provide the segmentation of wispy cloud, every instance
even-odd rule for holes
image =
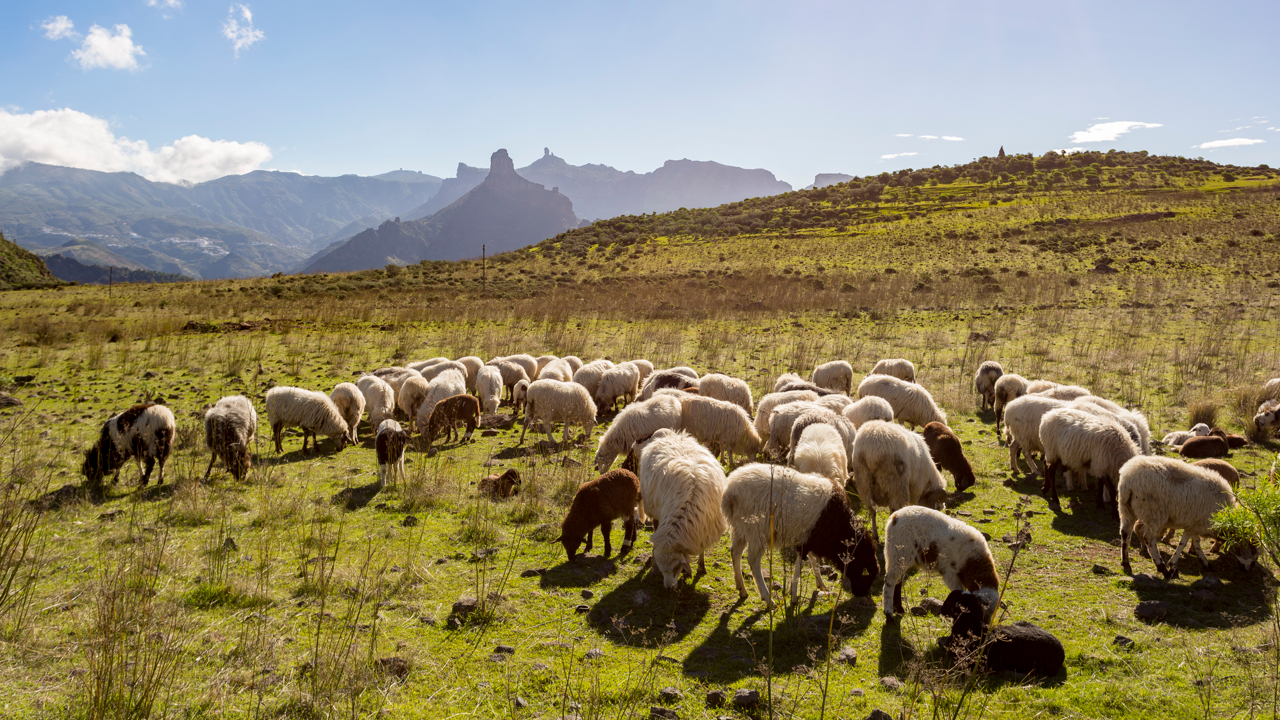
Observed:
[[[1265,140],[1259,139],[1237,138],[1206,142],[1192,147],[1194,149],[1211,149],[1241,146],[1245,146],[1265,143]]]
[[[955,136],[940,136],[928,134],[916,135],[905,133],[894,134],[894,137],[905,138],[910,138],[914,137],[923,140],[930,140],[941,139],[947,141],[962,141],[965,139]]]
[[[938,139],[938,136],[934,135],[920,135],[919,137],[920,139],[929,140]]]
[[[1244,129],[1248,129],[1254,127],[1251,125],[1245,125],[1247,126],[1242,126],[1232,129],[1223,130],[1217,131],[1220,133],[1224,133],[1237,132]]]
[[[913,135],[908,133],[898,133],[900,134],[895,134],[895,137],[908,138],[913,137]]]
[[[252,13],[246,5],[240,4],[230,6],[228,18],[222,27],[223,35],[233,43],[235,57],[239,57],[240,51],[264,39],[265,35],[262,31],[254,27]]]
[[[241,174],[255,170],[272,157],[270,149],[263,143],[214,140],[191,134],[152,151],[146,142],[116,136],[104,119],[70,109],[59,109],[23,114],[0,110],[0,172],[27,161],[109,172],[134,172],[156,181],[175,183],[184,181],[199,182],[233,174]]]
[[[901,153],[886,154],[881,156],[881,160],[888,159],[893,159],[901,157],[908,157],[917,155],[919,153],[913,152],[905,152]]]
[[[158,7],[162,9],[180,9],[183,4],[182,0],[146,0],[146,4],[150,7]]]
[[[1099,142],[1114,141],[1121,135],[1136,129],[1162,127],[1162,124],[1131,121],[1113,121],[1115,122],[1097,123],[1084,130],[1073,133],[1069,138],[1074,143]]]
[[[1108,117],[1095,117],[1094,120],[1100,120],[1104,121],[1106,120],[1110,120],[1110,118]]]
[[[45,32],[45,37],[51,40],[72,39],[78,39],[81,35],[75,31],[73,22],[65,15],[60,15],[48,18],[41,26]]]
[[[964,141],[964,138],[959,137],[955,136],[942,136],[943,141],[951,141],[955,142],[960,141]]]
[[[126,24],[117,24],[112,31],[97,25],[92,26],[84,39],[80,48],[71,54],[83,69],[104,68],[135,71],[139,69],[138,58],[146,54],[142,48],[133,42],[131,29]]]

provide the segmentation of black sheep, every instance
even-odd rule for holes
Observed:
[[[1064,669],[1065,651],[1061,642],[1049,632],[1033,624],[1021,621],[988,628],[984,623],[984,601],[976,595],[963,591],[954,591],[947,598],[941,611],[942,616],[953,618],[951,635],[939,639],[939,643],[954,660],[972,656],[978,649],[982,651],[981,666],[990,671],[1010,671],[1022,675],[1055,676]]]

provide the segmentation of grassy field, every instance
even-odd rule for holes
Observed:
[[[1244,431],[1262,381],[1280,374],[1280,185],[1266,179],[1100,191],[999,191],[965,182],[880,197],[875,222],[734,233],[653,236],[627,244],[555,242],[481,262],[435,263],[342,275],[0,293],[0,385],[24,404],[0,411],[0,472],[12,481],[0,519],[2,537],[32,537],[22,563],[0,539],[2,639],[4,717],[650,717],[650,706],[671,707],[683,718],[742,716],[731,707],[708,708],[709,690],[759,690],[756,717],[864,717],[874,708],[912,717],[1274,717],[1280,677],[1275,616],[1276,567],[1243,573],[1230,557],[1216,558],[1209,574],[1189,560],[1175,582],[1136,583],[1120,572],[1117,525],[1082,492],[1050,512],[1034,481],[1008,471],[1007,450],[969,388],[976,365],[993,358],[1017,374],[1077,384],[1146,412],[1156,437],[1211,413],[1225,429]],[[520,423],[476,434],[474,443],[408,456],[408,480],[349,513],[329,502],[338,491],[374,481],[376,466],[366,423],[358,447],[303,457],[295,434],[276,455],[263,416],[252,473],[238,484],[219,466],[205,485],[202,410],[225,394],[244,393],[256,402],[273,383],[328,390],[362,371],[441,355],[489,357],[517,352],[631,359],[721,371],[748,379],[758,399],[779,373],[842,357],[864,373],[881,357],[909,357],[963,440],[980,481],[947,507],[988,534],[1006,582],[1007,620],[1030,620],[1056,633],[1067,647],[1067,673],[1044,683],[996,676],[973,682],[948,669],[934,642],[949,628],[940,618],[911,616],[888,625],[871,600],[815,595],[806,573],[799,605],[767,614],[756,596],[737,599],[725,537],[708,558],[708,575],[671,593],[645,571],[647,532],[631,557],[566,562],[554,536],[576,486],[588,478],[596,440],[552,451],[519,440]],[[23,501],[79,481],[80,457],[110,414],[155,397],[174,409],[180,431],[163,487],[138,488],[131,465],[103,504],[73,501],[36,516]],[[1272,481],[1278,444],[1264,439],[1232,454],[1246,486]],[[477,497],[474,486],[483,475],[513,466],[526,481],[517,499],[495,502]],[[1164,622],[1140,623],[1132,608],[1148,598],[1172,602]],[[915,574],[903,597],[946,597],[938,578]],[[1006,539],[1027,524],[1033,541],[1016,555]],[[452,610],[464,596],[478,601],[469,615]],[[781,555],[773,557],[772,577],[788,574]],[[1155,573],[1149,559],[1137,557],[1135,571]]]

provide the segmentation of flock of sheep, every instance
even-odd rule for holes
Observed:
[[[883,610],[889,618],[902,614],[902,582],[914,567],[938,573],[952,594],[945,605],[956,622],[949,647],[988,637],[988,622],[998,602],[1000,579],[987,542],[979,530],[942,512],[949,495],[942,469],[953,475],[956,493],[977,481],[960,441],[907,359],[882,359],[854,390],[852,365],[842,360],[819,364],[807,379],[788,372],[757,403],[746,381],[717,373],[701,375],[686,366],[657,371],[647,360],[583,362],[577,357],[515,355],[484,362],[480,357],[441,358],[373,371],[326,394],[294,387],[273,387],[264,400],[277,453],[284,428],[302,428],[304,454],[309,439],[326,436],[340,449],[358,441],[357,428],[365,413],[374,432],[380,485],[403,475],[403,456],[415,427],[427,447],[467,426],[463,440],[508,397],[514,416],[525,413],[521,445],[530,427],[544,432],[554,447],[553,426],[562,423],[566,445],[576,425],[589,440],[602,411],[621,409],[599,439],[594,461],[600,476],[580,486],[558,537],[571,561],[600,527],[607,557],[613,520],[624,524],[623,553],[635,543],[639,524],[652,521],[653,564],[671,590],[683,575],[705,572],[704,555],[729,530],[736,589],[748,596],[741,563],[744,551],[757,589],[767,606],[774,603],[760,564],[769,551],[784,546],[798,551],[790,592],[794,603],[806,559],[821,591],[826,589],[817,561],[836,567],[846,591],[866,597],[879,573],[877,507],[891,510],[885,529]],[[1146,417],[1077,386],[1021,378],[989,360],[977,370],[973,387],[1004,429],[1014,473],[1021,455],[1056,509],[1058,475],[1064,471],[1069,488],[1096,477],[1098,505],[1119,515],[1125,571],[1133,535],[1146,546],[1159,571],[1172,578],[1188,541],[1207,566],[1200,538],[1214,538],[1213,514],[1235,504],[1236,471],[1219,458],[1244,439],[1202,426],[1166,436],[1163,442],[1198,462],[1154,455]],[[174,431],[173,414],[162,405],[139,405],[109,419],[83,466],[91,489],[101,493],[102,479],[130,458],[146,462],[143,485],[158,462],[161,482]],[[248,470],[258,416],[247,397],[221,398],[205,415],[206,444],[212,453],[205,478],[219,458],[237,480]],[[1025,652],[1006,652],[1005,669],[1054,674],[1061,665],[1061,643],[1038,627],[1017,623],[996,629],[1006,643],[1025,643]],[[1275,429],[1280,411],[1280,378],[1267,382],[1255,422],[1260,432]],[[1167,563],[1156,546],[1161,536],[1181,529],[1184,537]],[[849,478],[870,519],[869,529],[853,510],[846,486]],[[1247,570],[1256,557],[1255,546],[1229,548]],[[722,461],[746,460],[726,475]]]

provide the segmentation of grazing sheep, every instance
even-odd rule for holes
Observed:
[[[524,407],[530,381],[526,379],[518,381],[512,391],[512,407],[513,405],[512,417],[515,418]]]
[[[577,372],[584,364],[582,360],[579,357],[572,355],[561,358],[568,363],[571,374]]]
[[[781,388],[785,387],[794,383],[803,383],[806,381],[796,373],[788,372],[780,375],[775,382],[774,392],[781,392]]]
[[[1040,437],[1040,425],[1044,415],[1049,411],[1070,406],[1067,401],[1036,395],[1025,395],[1014,399],[1004,407],[1005,421],[1004,435],[1008,443],[1010,472],[1018,473],[1017,459],[1020,454],[1024,456],[1033,477],[1042,473],[1043,468],[1037,466],[1033,456],[1037,453],[1043,454],[1043,447]]]
[[[221,459],[236,481],[241,481],[251,466],[251,446],[256,438],[257,416],[250,399],[240,395],[222,397],[204,416],[205,443],[210,452],[210,461],[203,479],[207,481],[216,459]]]
[[[743,599],[748,595],[742,571],[742,554],[745,549],[757,589],[767,607],[774,607],[769,587],[764,579],[761,565],[764,554],[778,546],[796,548],[797,555],[791,587],[792,603],[798,601],[798,583],[806,557],[813,570],[819,590],[827,589],[818,568],[817,559],[825,560],[840,569],[844,588],[858,596],[867,596],[879,571],[875,540],[851,509],[846,493],[821,476],[801,473],[789,468],[762,464],[749,464],[735,470],[728,478],[719,506],[732,531],[731,555],[736,586]]]
[[[595,457],[596,472],[606,472],[618,455],[627,451],[637,442],[652,435],[658,429],[680,430],[683,420],[681,398],[664,393],[656,395],[651,399],[631,404],[615,417],[611,425],[601,437]]]
[[[757,432],[764,441],[769,440],[770,424],[771,416],[775,409],[793,402],[813,402],[818,399],[818,395],[811,391],[792,391],[783,393],[771,393],[764,396],[758,404],[754,421]]]
[[[1143,449],[1143,440],[1149,436],[1143,434],[1143,429],[1134,420],[1135,414],[1125,411],[1114,413],[1104,406],[1089,402],[1082,402],[1088,398],[1082,398],[1068,403],[1068,407],[1077,409],[1111,419],[1122,427],[1143,454],[1148,454]]]
[[[834,397],[846,397],[838,391],[828,389],[807,381],[799,380],[779,387],[775,392],[787,392],[799,390],[806,390],[814,392],[821,397],[831,396]]]
[[[422,377],[411,377],[404,382],[396,396],[396,404],[399,410],[407,416],[409,429],[411,433],[418,409],[429,393],[430,383]]]
[[[964,454],[961,441],[953,431],[942,423],[932,422],[925,426],[922,431],[923,437],[937,468],[951,473],[955,481],[956,491],[963,491],[975,484],[976,478],[971,465]]]
[[[834,395],[820,396],[815,403],[836,413],[842,415],[844,409],[852,405],[855,401],[847,395],[839,394],[832,394]]]
[[[605,558],[612,554],[611,537],[612,521],[623,518],[624,535],[620,556],[628,553],[637,538],[637,505],[640,499],[640,482],[635,473],[625,469],[610,470],[579,486],[567,514],[563,521],[561,535],[555,540],[562,544],[570,561],[576,560],[578,547],[585,541],[584,553],[592,551],[594,530],[599,526],[603,539]]]
[[[443,373],[451,371],[457,372],[464,379],[464,389],[466,386],[466,380],[468,371],[466,366],[461,363],[454,361],[447,361],[447,362],[435,364],[421,371],[422,376],[428,383],[432,382]]]
[[[640,372],[639,386],[643,387],[647,379],[654,371],[654,365],[649,361],[645,359],[636,359],[628,361],[636,366]]]
[[[1056,478],[1058,471],[1063,468],[1093,475],[1099,478],[1096,505],[1103,508],[1105,491],[1109,490],[1114,498],[1121,466],[1130,459],[1141,454],[1140,449],[1124,428],[1108,416],[1094,414],[1075,408],[1066,407],[1052,410],[1043,415],[1040,427],[1040,441],[1043,448],[1046,468],[1043,490],[1049,493],[1050,506],[1059,507]]]
[[[853,368],[849,362],[841,360],[835,360],[816,366],[811,375],[811,382],[826,389],[841,392],[847,395],[850,391],[852,386]]]
[[[1225,438],[1212,435],[1189,438],[1179,448],[1179,453],[1185,458],[1215,458],[1228,456],[1230,450],[1228,442]]]
[[[431,448],[435,439],[444,433],[446,442],[457,440],[456,425],[463,422],[467,428],[466,435],[458,442],[465,442],[470,439],[477,425],[480,412],[479,400],[468,394],[460,393],[441,400],[435,405],[424,423],[420,420],[419,429],[425,439],[427,451]]]
[[[363,375],[355,381],[365,400],[365,407],[369,415],[370,426],[376,428],[384,420],[393,418],[397,403],[395,392],[388,383],[373,375]]]
[[[151,403],[134,406],[110,418],[102,426],[97,443],[85,453],[82,471],[91,490],[96,494],[101,493],[103,477],[108,473],[113,473],[112,484],[118,482],[120,468],[127,459],[134,458],[142,475],[140,485],[147,486],[155,464],[159,464],[158,484],[163,484],[165,464],[170,453],[175,430],[175,421],[172,412],[165,406]],[[145,471],[141,463],[145,460]]]
[[[833,426],[823,423],[818,423],[807,426],[801,431],[797,440],[792,444],[791,455],[793,465],[799,472],[825,477],[835,486],[843,490],[848,479],[848,456],[842,436]]]
[[[975,373],[974,382],[974,388],[981,398],[981,408],[985,409],[994,406],[995,396],[995,384],[1004,373],[1002,366],[997,361],[983,361]]]
[[[1054,677],[1063,671],[1065,659],[1065,650],[1060,640],[1047,631],[1033,624],[1023,621],[1000,624],[991,629],[985,620],[986,608],[983,598],[965,591],[952,591],[943,604],[940,615],[953,619],[950,635],[940,639],[939,643],[954,660],[971,662],[980,656],[980,667],[986,671],[1015,673],[1022,676]]]
[[[488,365],[494,367],[500,372],[504,389],[507,395],[514,400],[514,387],[521,381],[528,383],[531,379],[522,366],[517,363],[503,360],[492,362]]]
[[[500,406],[503,385],[501,373],[495,366],[484,366],[477,371],[476,389],[482,405],[483,411],[487,414],[497,413]]]
[[[1208,425],[1204,423],[1198,423],[1187,431],[1176,431],[1169,433],[1162,439],[1162,443],[1167,446],[1179,446],[1192,437],[1205,436],[1209,435],[1210,429]]]
[[[748,415],[752,415],[754,411],[753,399],[750,387],[745,380],[718,373],[711,373],[701,378],[698,386],[699,394],[706,397],[731,402],[743,408]]]
[[[374,371],[371,374],[385,381],[392,389],[394,394],[397,396],[401,387],[410,377],[421,377],[421,374],[415,370],[399,367],[393,367],[389,368],[382,368]]]
[[[1073,407],[1083,407],[1091,405],[1104,409],[1117,418],[1126,429],[1135,431],[1137,435],[1136,440],[1143,454],[1151,454],[1149,425],[1145,415],[1136,410],[1128,410],[1113,402],[1093,395],[1087,395],[1076,399],[1071,402]]]
[[[1080,386],[1068,385],[1054,385],[1056,386],[1035,392],[1028,393],[1051,398],[1070,401],[1086,397],[1091,395],[1089,390]]]
[[[543,355],[536,358],[536,369],[539,374],[546,365],[559,359],[556,355]]]
[[[815,402],[793,402],[778,407],[770,414],[768,440],[764,448],[765,452],[770,456],[780,460],[788,455],[793,442],[792,429],[795,423],[801,416],[811,412],[820,413],[823,419],[828,419],[834,414],[829,409],[819,405]]]
[[[679,366],[671,368],[663,372],[671,372],[683,375],[693,380],[697,380],[702,376],[695,370],[686,366]]]
[[[1233,489],[1239,486],[1240,479],[1239,472],[1227,461],[1215,458],[1198,460],[1190,464],[1214,472],[1224,479]]]
[[[307,453],[308,439],[314,439],[318,449],[318,435],[325,435],[333,441],[337,451],[341,451],[349,434],[349,429],[339,410],[330,397],[322,392],[287,386],[278,386],[267,391],[265,399],[266,409],[277,453],[282,453],[282,435],[284,428],[299,427],[303,430],[303,454]]]
[[[418,407],[416,418],[416,428],[419,433],[423,433],[429,419],[436,404],[453,396],[465,394],[466,390],[465,379],[462,373],[456,370],[449,370],[437,376],[431,382],[427,394]]]
[[[722,468],[715,458],[689,434],[660,428],[649,437],[633,447],[642,501],[641,512],[652,518],[656,530],[651,534],[653,564],[663,576],[665,588],[674,589],[682,573],[692,574],[690,558],[695,555],[699,557],[698,573],[705,574],[705,553],[714,546],[728,526],[721,510],[721,500],[727,480]]]
[[[445,363],[450,362],[450,359],[446,357],[440,356],[428,360],[410,363],[407,367],[421,373],[424,368],[430,367],[440,363]]]
[[[572,380],[586,388],[593,397],[600,384],[600,380],[607,371],[614,367],[614,363],[605,359],[596,359],[584,365],[573,373]]]
[[[947,495],[944,479],[934,465],[924,438],[899,425],[882,421],[868,421],[858,432],[853,449],[854,482],[859,495],[871,518],[874,533],[878,537],[876,521],[876,506],[886,506],[895,512],[909,505],[920,505],[940,509],[944,506]]]
[[[682,416],[681,427],[711,449],[717,458],[727,452],[729,465],[733,465],[735,453],[753,458],[759,451],[762,443],[749,415],[739,406],[730,402],[692,395],[682,398]]]
[[[860,428],[862,424],[871,420],[893,421],[893,409],[886,399],[876,396],[869,396],[854,402],[842,410],[842,414],[853,423],[855,429]]]
[[[375,440],[375,450],[378,466],[378,481],[380,486],[386,486],[389,482],[394,485],[396,480],[404,478],[404,453],[411,436],[410,432],[403,430],[397,421],[388,418],[378,425]]]
[[[1257,414],[1253,417],[1253,422],[1255,430],[1259,435],[1269,434],[1272,430],[1280,426],[1280,401],[1268,401],[1259,406]]]
[[[1013,373],[1005,373],[995,381],[993,406],[996,416],[996,429],[998,433],[1002,424],[1004,407],[1010,402],[1028,393],[1029,382],[1021,376]]]
[[[496,359],[495,361],[490,361],[490,364],[494,364],[499,361],[504,361],[514,363],[520,366],[524,371],[526,376],[531,379],[537,377],[539,371],[537,361],[533,356],[526,354],[517,354]]]
[[[352,444],[358,444],[358,436],[357,427],[364,412],[365,406],[364,396],[358,387],[351,383],[344,382],[336,385],[330,396],[348,426],[348,438]]]
[[[662,370],[650,375],[640,394],[640,400],[648,400],[658,391],[664,389],[682,390],[691,387],[699,387],[699,378],[691,378],[686,374],[672,370]]]
[[[921,386],[909,381],[905,381],[891,375],[881,374],[873,374],[866,377],[860,384],[858,390],[858,397],[877,396],[886,399],[893,409],[895,419],[911,426],[923,426],[935,421],[945,425],[947,421],[946,415],[935,403],[929,392]]]
[[[882,608],[887,618],[892,618],[903,613],[902,584],[911,568],[921,568],[939,574],[950,591],[967,590],[974,593],[982,602],[983,620],[989,619],[999,599],[999,577],[989,548],[981,532],[959,520],[927,507],[912,506],[896,510],[887,521],[884,549],[886,566]]]
[[[915,368],[912,362],[908,360],[900,358],[894,359],[882,359],[874,366],[870,374],[873,375],[884,375],[891,376],[909,383],[915,383]]]
[[[1280,400],[1280,377],[1268,380],[1263,386],[1259,395],[1259,401],[1264,403],[1269,401]]]
[[[1027,394],[1039,394],[1051,390],[1060,386],[1057,382],[1041,379],[1032,381],[1027,384]]]
[[[831,426],[839,434],[846,461],[845,478],[852,469],[851,461],[853,445],[857,432],[856,428],[841,414],[822,407],[820,402],[814,403],[817,407],[808,409],[804,412],[796,416],[790,427],[789,453],[788,464],[796,465],[795,454],[798,442],[803,432],[810,426],[820,424]]]
[[[547,379],[563,382],[572,382],[574,371],[566,358],[562,358],[549,363],[540,370],[536,376],[538,380],[543,380]]]
[[[1214,427],[1210,432],[1210,436],[1218,437],[1227,442],[1228,448],[1233,450],[1241,448],[1248,444],[1247,439],[1242,436],[1234,434],[1229,434],[1220,428]]]
[[[477,389],[477,383],[479,370],[484,366],[483,360],[477,356],[464,356],[455,361],[463,366],[466,372],[466,384],[468,392],[476,393]]]
[[[629,362],[623,362],[605,371],[600,377],[593,396],[598,409],[602,410],[607,407],[611,409],[616,409],[617,401],[621,400],[623,406],[634,400],[639,390],[640,369],[633,363]]]
[[[1135,531],[1145,544],[1159,572],[1168,580],[1178,575],[1178,559],[1189,540],[1207,570],[1209,563],[1199,543],[1200,538],[1217,538],[1213,516],[1222,509],[1236,506],[1237,502],[1228,482],[1212,470],[1185,463],[1177,459],[1155,456],[1136,456],[1120,468],[1118,496],[1123,570],[1132,575],[1129,557],[1130,538]],[[1167,564],[1163,562],[1158,546],[1159,537],[1168,529],[1182,529],[1184,535]],[[1234,552],[1242,567],[1248,571],[1257,556],[1257,548],[1245,544]]]
[[[564,422],[564,444],[569,445],[571,425],[580,425],[584,432],[584,437],[589,438],[595,424],[596,408],[587,389],[577,383],[552,380],[538,380],[529,385],[525,401],[526,415],[520,441],[521,446],[529,426],[537,422],[547,434],[551,444],[556,443],[552,434],[552,425],[557,422]]]

